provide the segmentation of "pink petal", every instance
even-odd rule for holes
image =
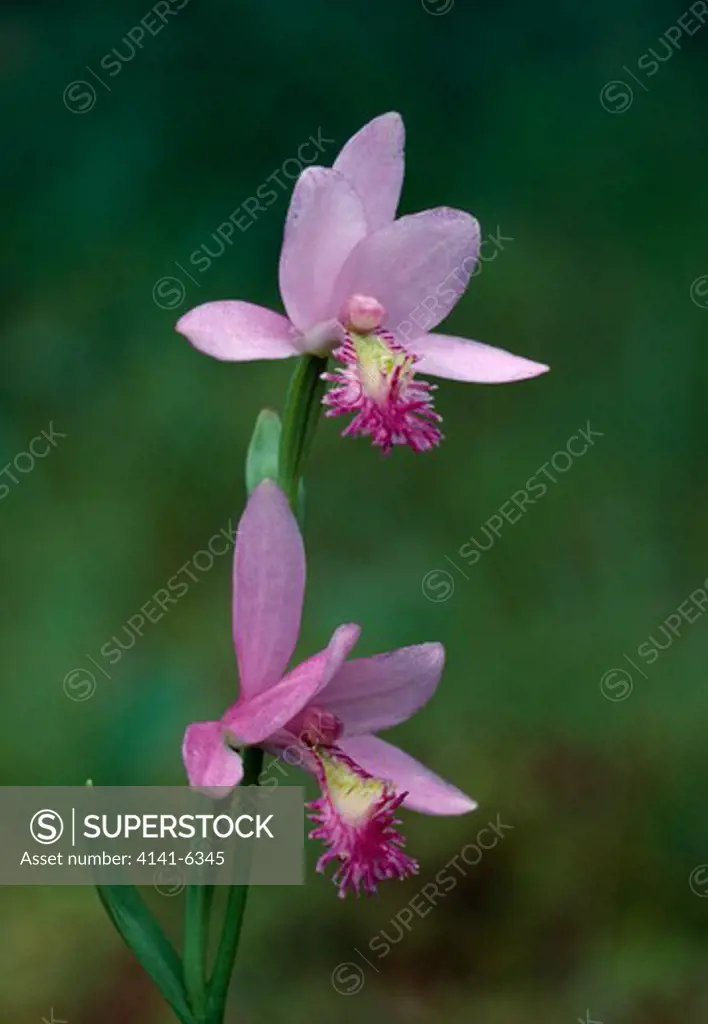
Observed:
[[[458,815],[474,810],[478,805],[463,792],[433,773],[419,762],[396,747],[374,736],[344,737],[337,745],[367,772],[379,778],[389,780],[398,792],[409,791],[402,805],[429,815]]]
[[[322,675],[318,692],[322,692],[332,679],[340,670],[351,651],[357,642],[361,632],[361,627],[356,624],[344,624],[337,628],[333,634],[327,647],[320,655],[324,656],[326,664]]]
[[[270,738],[298,714],[327,683],[338,669],[356,642],[359,634],[359,627],[352,624],[339,627],[333,635],[327,648],[296,667],[276,685],[234,706],[224,715],[223,724],[238,742],[253,745]]]
[[[363,203],[370,232],[394,220],[401,191],[404,171],[404,145],[405,135],[403,121],[398,113],[390,112],[374,119],[367,124],[345,144],[334,163],[333,168],[338,171],[353,184]]]
[[[243,764],[240,755],[227,747],[220,722],[202,722],[190,724],[185,733],[182,750],[182,755],[190,786],[216,799],[226,796],[241,780],[243,773]]]
[[[364,238],[356,247],[345,263],[335,284],[333,307],[337,309],[353,294],[369,295],[382,303],[387,313],[383,324],[403,342],[432,328],[446,317],[464,291],[474,269],[479,249],[479,226],[476,219],[465,213],[447,208],[438,208],[402,218]]]
[[[304,591],[306,566],[302,537],[285,495],[275,483],[266,479],[252,493],[240,522],[235,548],[234,567],[233,632],[240,674],[241,696],[248,699],[280,681],[295,648],[299,632]]]
[[[318,323],[336,316],[338,310],[332,309],[330,301],[333,287],[340,269],[354,247],[366,233],[367,227],[362,203],[353,186],[337,171],[312,166],[305,170],[296,183],[288,212],[280,261],[280,292],[291,323],[304,332]]]
[[[428,701],[437,687],[444,666],[444,648],[439,643],[425,643],[362,659],[357,659],[344,664],[321,694],[321,705],[340,719],[347,735],[369,733],[388,728],[408,719]]]
[[[475,341],[439,334],[427,334],[410,341],[407,346],[421,358],[415,367],[416,372],[455,380],[485,383],[504,383],[533,377],[548,372],[549,366],[516,355],[504,350]]]
[[[194,308],[180,318],[175,329],[187,338],[197,349],[220,360],[239,361],[285,358],[301,354],[296,343],[296,333],[288,320],[281,315],[263,307],[242,301],[225,300],[207,303]]]

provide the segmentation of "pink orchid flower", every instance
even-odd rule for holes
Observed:
[[[445,652],[439,643],[424,643],[368,658],[346,661],[360,634],[358,625],[341,625],[334,633],[327,648],[286,673],[299,634],[306,570],[304,547],[298,527],[284,495],[275,483],[266,480],[253,491],[240,523],[235,550],[233,619],[234,639],[240,677],[240,697],[219,721],[191,723],[184,737],[183,758],[190,785],[215,797],[225,796],[243,777],[243,763],[237,747],[256,745],[277,756],[296,746],[302,753],[302,766],[314,774],[322,790],[321,798],[308,806],[316,826],[311,837],[322,839],[328,847],[316,866],[321,873],[331,861],[338,865],[334,878],[342,897],[349,891],[375,893],[377,882],[389,878],[404,878],[417,872],[418,864],[403,851],[405,841],[397,830],[396,812],[401,804],[426,814],[455,815],[473,810],[477,805],[465,794],[374,733],[405,721],[433,695],[442,673]]]
[[[180,319],[176,327],[196,348],[216,358],[233,361],[286,358],[311,353],[332,355],[341,364],[333,373],[323,375],[334,384],[324,399],[330,417],[350,412],[354,417],[343,434],[369,437],[386,453],[396,444],[407,444],[417,451],[427,450],[441,442],[440,416],[432,407],[433,385],[416,378],[417,373],[467,382],[502,383],[537,376],[549,367],[479,342],[429,332],[449,314],[467,287],[480,251],[480,228],[474,216],[444,206],[394,220],[402,185],[404,130],[400,115],[390,112],[371,121],[345,144],[331,169],[311,166],[297,180],[287,217],[280,260],[280,290],[287,317],[244,301],[215,301],[198,306]]]

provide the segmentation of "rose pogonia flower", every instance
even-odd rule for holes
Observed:
[[[327,648],[286,673],[299,634],[306,566],[302,538],[285,496],[274,482],[266,480],[254,490],[239,525],[234,562],[233,632],[240,677],[240,697],[219,721],[191,723],[184,736],[183,758],[190,785],[213,796],[223,796],[241,781],[244,766],[238,748],[251,744],[276,755],[295,747],[301,752],[302,766],[315,775],[323,795],[309,807],[316,827],[310,835],[323,840],[328,848],[317,863],[320,873],[333,861],[337,866],[334,878],[342,897],[349,891],[373,893],[381,879],[406,877],[417,872],[417,863],[403,851],[405,841],[398,831],[396,813],[400,804],[428,814],[455,815],[473,810],[476,805],[468,796],[374,733],[404,721],[423,706],[434,693],[443,669],[444,651],[439,643],[423,643],[368,658],[346,661],[360,634],[358,625],[341,625],[334,633]]]
[[[330,417],[350,412],[354,417],[343,433],[368,436],[386,453],[396,444],[408,444],[417,451],[427,450],[440,442],[440,417],[432,407],[433,384],[418,380],[417,373],[467,382],[502,383],[537,376],[549,367],[482,343],[430,332],[449,314],[467,287],[479,255],[480,229],[474,216],[444,206],[394,220],[403,178],[403,122],[397,113],[388,113],[371,121],[346,143],[331,169],[310,166],[297,180],[288,212],[280,260],[280,290],[287,317],[249,302],[230,300],[202,304],[181,317],[176,327],[196,348],[216,358],[233,361],[286,358],[307,353],[331,354],[341,365],[325,377],[334,384],[324,399]]]

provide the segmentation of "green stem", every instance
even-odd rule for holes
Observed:
[[[231,886],[229,890],[221,939],[209,988],[206,1020],[211,1024],[223,1024],[227,994],[236,958],[249,886],[247,884]],[[263,758],[263,751],[258,748],[247,748],[244,754],[244,774],[241,785],[257,785],[262,768]]]
[[[185,982],[190,1004],[195,1020],[200,1023],[206,1021],[207,994],[206,983],[206,970],[208,950],[209,923],[214,886],[206,884],[192,884],[187,887],[185,909],[184,948],[183,965]]]
[[[321,411],[321,401],[325,386],[321,378],[327,364],[327,357],[308,355],[299,359],[289,385],[283,419],[279,459],[279,482],[294,509],[299,483]]]

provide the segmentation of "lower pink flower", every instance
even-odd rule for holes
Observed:
[[[424,643],[368,658],[346,661],[359,636],[359,627],[350,623],[336,629],[327,648],[286,673],[298,637],[305,581],[305,555],[300,533],[285,496],[275,484],[266,480],[253,493],[239,525],[234,564],[234,637],[242,687],[238,701],[217,721],[192,723],[186,730],[182,753],[190,785],[217,798],[225,795],[242,780],[244,766],[237,748],[256,745],[276,756],[297,748],[304,768],[316,776],[323,794],[310,808],[315,826],[311,836],[323,840],[328,848],[317,863],[319,872],[334,863],[334,879],[342,896],[349,892],[374,893],[379,881],[415,875],[418,864],[404,852],[396,814],[401,806],[436,815],[462,814],[475,809],[475,802],[402,751],[373,734],[408,719],[432,697],[442,673],[445,652],[439,643]]]

